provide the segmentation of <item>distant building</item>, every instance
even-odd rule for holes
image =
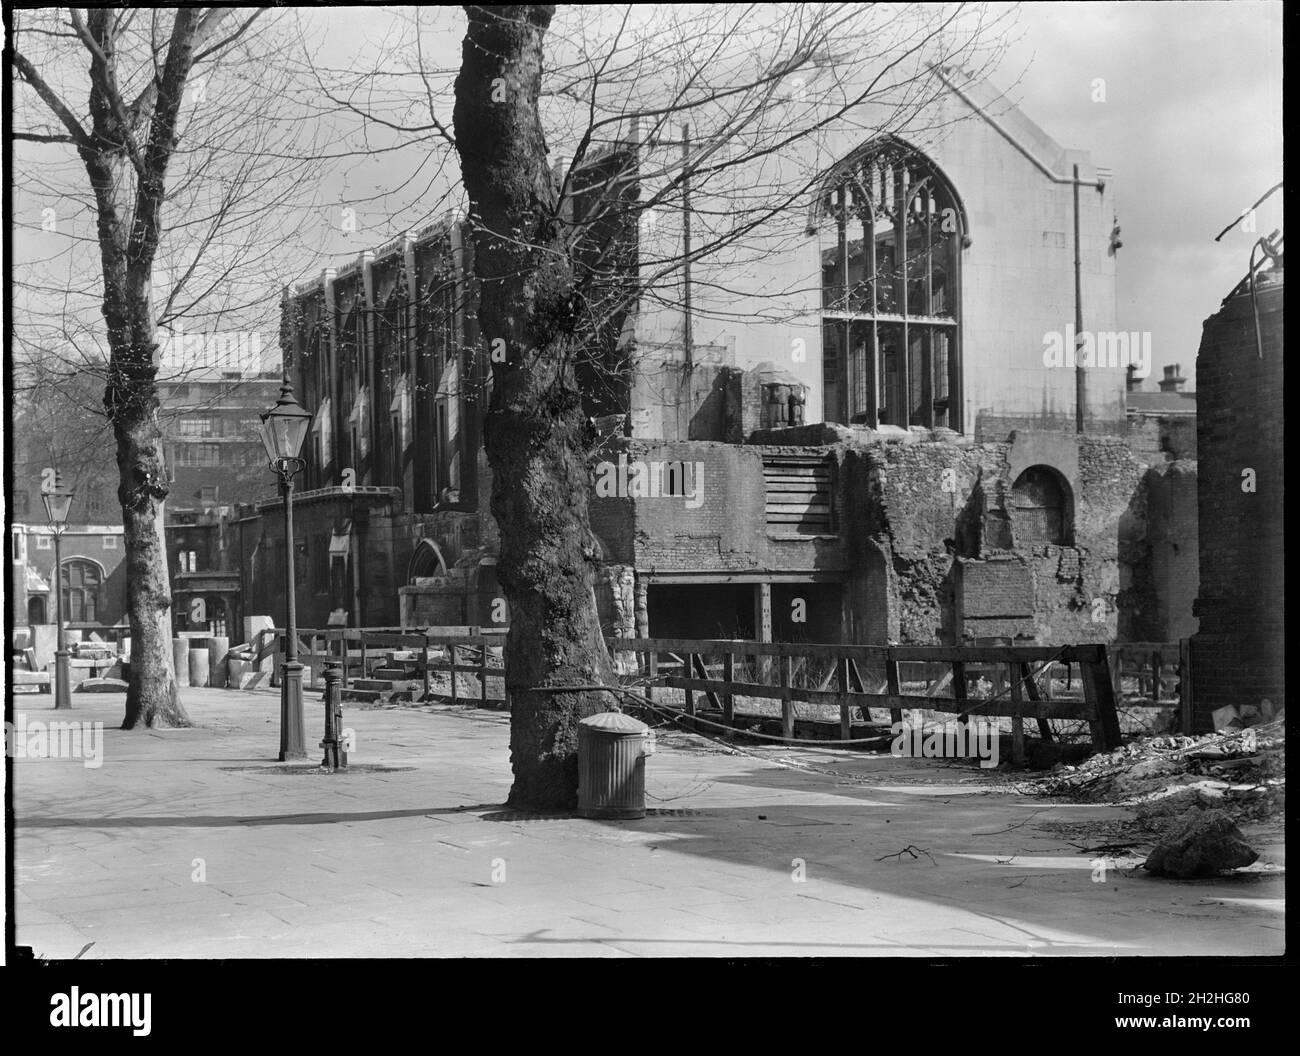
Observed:
[[[239,627],[240,577],[235,525],[237,507],[276,493],[258,431],[260,414],[274,404],[280,388],[280,372],[261,373],[216,369],[238,365],[223,360],[210,369],[187,369],[184,379],[159,381],[164,454],[170,491],[165,508],[165,538],[173,595],[173,621],[178,632]],[[116,626],[125,620],[124,540],[117,494],[118,471],[111,435],[104,426],[71,431],[57,438],[61,459],[51,455],[45,415],[15,414],[12,449],[13,490],[10,495],[11,543],[10,595],[15,626],[55,621],[52,587],[54,552],[40,493],[53,474],[75,494],[63,538],[65,618],[71,628],[86,631]]]
[[[61,540],[63,620],[68,628],[86,633],[117,625],[124,621],[125,583],[123,532],[122,525],[70,523]],[[55,553],[53,532],[46,524],[16,521],[10,525],[11,547],[10,593],[16,627],[55,622],[55,601],[53,595]],[[78,513],[76,499],[69,516],[75,518]]]
[[[240,551],[237,542],[239,507],[276,493],[275,477],[269,470],[259,431],[260,415],[274,404],[280,390],[281,376],[276,370],[250,376],[239,371],[189,370],[182,380],[159,383],[164,412],[164,444],[170,489],[166,510],[167,559],[173,599],[172,618],[176,632],[209,632],[214,635],[241,638],[243,614]]]

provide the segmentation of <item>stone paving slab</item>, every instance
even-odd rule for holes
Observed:
[[[765,748],[739,755],[675,734],[647,762],[648,817],[634,822],[522,816],[503,807],[510,785],[507,715],[467,708],[345,709],[345,724],[357,732],[353,762],[390,769],[331,774],[277,772],[278,694],[190,688],[183,693],[192,729],[120,732],[123,695],[80,697],[58,720],[104,723],[102,765],[71,759],[14,759],[14,870],[17,941],[52,959],[83,957],[636,957],[1281,954],[1284,949],[1283,880],[1277,873],[1192,883],[1157,880],[1126,866],[1094,884],[1091,857],[1042,824],[1125,817],[1123,808],[1030,799],[1005,792],[1005,779],[974,767],[809,748]],[[50,699],[17,699],[28,723],[56,718]],[[308,702],[309,743],[313,763],[319,708]],[[1265,847],[1264,863],[1283,861],[1281,845]],[[836,771],[843,778],[783,765]]]

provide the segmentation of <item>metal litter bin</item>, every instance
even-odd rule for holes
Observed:
[[[578,734],[579,787],[578,816],[589,818],[618,819],[636,819],[645,817],[644,760],[647,750],[647,725],[619,712],[606,712],[580,720]]]

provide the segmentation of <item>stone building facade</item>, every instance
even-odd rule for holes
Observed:
[[[630,369],[613,405],[592,410],[602,438],[593,454],[591,515],[607,568],[597,600],[610,633],[879,643],[1008,640],[1053,643],[1160,637],[1185,628],[1187,603],[1168,588],[1186,566],[1170,559],[1195,484],[1194,467],[1160,439],[1160,414],[1136,425],[1126,409],[1129,337],[1116,331],[1111,199],[1105,176],[1084,153],[1063,148],[989,87],[946,70],[927,132],[826,140],[813,193],[770,224],[743,262],[699,262],[693,298],[647,297],[623,320],[617,345]],[[472,260],[463,221],[451,216],[285,293],[282,342],[303,404],[316,410],[304,489],[297,499],[300,625],[492,624],[510,618],[494,576],[496,537],[479,428],[488,363],[474,326]],[[283,582],[281,504],[267,499],[241,525],[253,595]],[[1087,346],[1074,325],[1075,215]],[[660,222],[642,241],[677,237],[671,222]]]

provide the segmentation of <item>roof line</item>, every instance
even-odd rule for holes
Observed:
[[[1073,176],[1060,176],[1034,154],[1003,125],[946,76],[940,66],[931,66],[932,70],[948,88],[968,105],[1052,182],[1060,184],[1071,184],[1076,182]],[[1077,181],[1081,185],[1103,189],[1106,184],[1102,180],[1081,180]]]

